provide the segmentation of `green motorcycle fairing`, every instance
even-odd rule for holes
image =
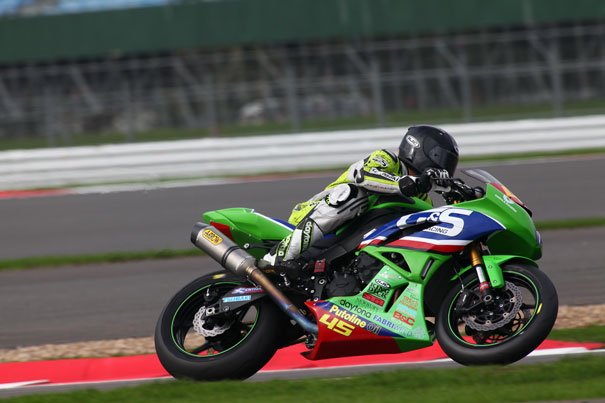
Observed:
[[[425,317],[425,290],[436,274],[452,260],[464,247],[450,253],[423,248],[397,245],[390,241],[360,245],[355,254],[366,253],[384,264],[376,275],[357,295],[333,297],[306,305],[313,311],[320,326],[320,339],[326,339],[326,332],[331,332],[328,338],[340,337],[340,341],[345,342],[348,337],[358,337],[355,329],[374,336],[385,336],[395,343],[399,352],[408,351],[433,344],[434,335]],[[478,231],[492,254],[484,256],[486,271],[493,288],[498,288],[504,285],[502,265],[516,258],[537,265],[532,261],[541,257],[541,246],[540,237],[528,212],[500,182],[489,182],[486,187],[485,195],[478,199],[434,209],[429,204],[413,198],[413,203],[395,203],[403,209],[400,221],[410,216],[410,211],[442,212],[448,209],[468,210],[473,217],[484,217],[500,224],[487,232]],[[231,208],[204,213],[204,221],[214,225],[255,257],[260,258],[266,253],[268,244],[278,242],[292,231],[289,225],[243,208]],[[440,221],[437,213],[434,221],[426,220],[420,224],[417,234],[423,231],[447,232],[457,225],[455,221]],[[322,349],[320,342],[308,358],[325,358],[338,356],[333,341]],[[460,269],[457,276],[449,277],[450,282],[471,269],[469,265]],[[372,208],[394,207],[393,203],[375,204]],[[367,354],[381,352],[375,347],[368,350]],[[383,352],[395,352],[390,344]],[[458,221],[465,225],[464,216],[457,216]],[[356,320],[342,322],[342,317]],[[479,238],[467,239],[469,243]]]
[[[227,208],[203,213],[203,220],[207,223],[213,225],[240,246],[245,249],[253,256],[258,259],[265,255],[270,246],[289,235],[292,231],[292,226],[287,223],[261,214],[250,208]]]

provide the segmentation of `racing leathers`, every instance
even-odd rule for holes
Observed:
[[[296,227],[290,235],[284,239],[262,259],[273,265],[278,265],[282,262],[294,259],[316,242],[348,221],[364,213],[368,207],[368,194],[377,194],[415,196],[432,204],[427,194],[428,188],[419,185],[419,177],[408,175],[408,169],[396,155],[384,149],[374,151],[366,158],[354,163],[335,181],[330,184],[321,192],[317,194],[307,201],[297,204],[294,208],[288,221]]]

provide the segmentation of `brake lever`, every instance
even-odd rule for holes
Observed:
[[[443,187],[443,189],[435,189],[435,191],[443,197],[448,204],[450,204],[462,201],[473,200],[479,197],[478,196],[477,191],[464,183],[463,179],[457,178],[448,178],[446,179],[439,179],[434,182],[438,186]],[[447,187],[443,186],[446,182],[450,182]],[[441,182],[438,185],[437,181]]]

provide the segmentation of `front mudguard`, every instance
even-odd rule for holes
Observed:
[[[534,261],[526,257],[513,255],[484,255],[483,258],[488,278],[492,288],[501,288],[506,284],[503,276],[502,267],[505,263],[512,262],[521,262],[533,266],[537,268],[538,266]],[[457,275],[452,278],[453,281],[460,278],[474,266],[470,265],[461,270]]]

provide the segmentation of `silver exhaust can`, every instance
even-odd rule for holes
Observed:
[[[318,325],[308,320],[281,290],[272,283],[256,265],[256,259],[236,244],[225,235],[213,226],[199,222],[195,224],[191,234],[191,240],[194,245],[206,253],[226,269],[239,276],[246,277],[254,283],[262,287],[273,300],[281,310],[298,323],[303,329],[309,333],[317,335],[318,331]]]
[[[191,240],[193,244],[206,253],[215,260],[223,267],[237,275],[247,277],[256,267],[256,259],[213,226],[199,222],[194,225],[191,235]]]

